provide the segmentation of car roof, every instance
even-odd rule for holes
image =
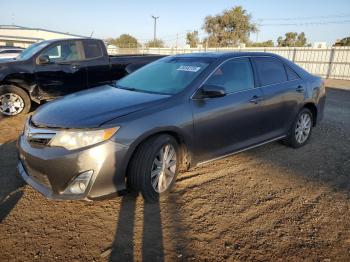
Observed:
[[[75,38],[66,38],[52,39],[41,41],[44,42],[51,43],[56,42],[63,41],[72,40],[70,41],[79,40],[95,40],[102,41],[102,40],[94,38],[90,38],[82,37],[78,38],[79,37]]]
[[[23,52],[23,49],[9,49],[11,48],[7,49],[1,49],[0,47],[0,52],[13,51]]]
[[[200,58],[206,58],[216,60],[218,60],[219,63],[231,58],[239,57],[243,57],[247,56],[251,57],[258,56],[266,56],[273,57],[282,61],[292,68],[300,75],[304,78],[310,76],[311,74],[301,67],[297,65],[291,61],[279,55],[273,53],[265,52],[204,52],[200,53],[197,53],[181,54],[174,56],[177,57]]]
[[[177,56],[182,57],[197,58],[195,57],[202,58],[200,57],[207,58],[224,58],[224,59],[237,57],[248,56],[264,56],[281,57],[277,55],[272,53],[264,52],[202,52],[198,53],[180,54],[176,55]]]

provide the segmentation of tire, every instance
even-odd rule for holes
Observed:
[[[22,89],[18,87],[11,85],[2,85],[4,86],[0,86],[0,113],[5,116],[13,116],[26,114],[30,111],[31,105],[31,101],[27,93]],[[12,106],[10,109],[7,105],[9,99],[14,100],[10,103],[14,102],[16,103],[15,105],[11,104]]]
[[[287,137],[283,140],[284,143],[289,146],[293,148],[299,148],[307,144],[310,139],[312,133],[313,123],[313,115],[309,109],[305,108],[303,108],[298,114]],[[309,124],[308,126],[304,128],[300,127],[301,125],[302,117],[305,117],[305,119],[308,119]],[[304,136],[307,132],[307,136],[302,139],[299,139],[302,137],[298,137],[297,133],[300,133],[301,131]],[[300,130],[305,130],[303,131]]]
[[[137,148],[135,153],[130,162],[127,175],[128,187],[133,191],[141,193],[146,202],[157,202],[160,196],[166,194],[170,191],[176,180],[176,178],[180,164],[180,151],[179,146],[175,139],[172,136],[164,134],[150,138],[144,142]],[[168,154],[170,168],[165,168],[166,165],[161,163],[168,161],[161,161],[161,149],[164,157],[166,154],[167,147],[170,153]],[[172,152],[175,157],[175,166],[173,161],[174,157],[170,158]],[[156,183],[155,178],[159,180],[157,186]],[[158,167],[162,165],[160,169]]]

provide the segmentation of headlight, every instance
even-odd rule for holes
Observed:
[[[106,129],[98,130],[93,130],[81,131],[77,130],[73,131],[60,131],[54,136],[50,142],[50,146],[64,147],[69,150],[72,150],[93,145],[105,141],[109,139],[118,131],[119,127],[114,127]]]

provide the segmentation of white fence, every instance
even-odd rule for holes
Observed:
[[[350,80],[350,47],[320,48],[300,48],[278,47],[269,47],[265,48],[206,48],[208,49],[200,48],[189,48],[185,49],[179,48],[150,48],[128,49],[109,49],[110,54],[159,54],[168,55],[188,53],[199,52],[268,52],[280,55],[296,63],[311,73],[325,78],[342,79]]]

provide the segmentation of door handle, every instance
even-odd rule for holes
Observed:
[[[78,64],[74,64],[73,66],[72,64],[72,69],[79,69],[80,67],[80,65]]]
[[[252,97],[249,101],[251,103],[257,104],[263,99],[259,96],[256,95]]]
[[[300,85],[296,88],[296,90],[297,92],[302,93],[305,91],[304,87]]]

